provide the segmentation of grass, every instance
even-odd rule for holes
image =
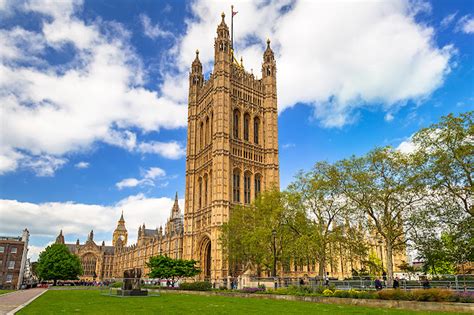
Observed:
[[[265,314],[378,314],[413,314],[417,315],[428,314],[447,314],[432,312],[417,312],[413,311],[328,304],[320,304],[307,302],[246,298],[215,296],[205,296],[171,293],[163,293],[157,297],[135,297],[123,298],[100,295],[100,290],[50,290],[16,314],[140,314]]]
[[[5,294],[11,292],[15,291],[14,290],[10,290],[0,289],[0,295]]]

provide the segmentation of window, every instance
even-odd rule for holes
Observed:
[[[11,253],[13,254],[17,253],[17,248],[16,247],[12,247],[11,249]]]
[[[201,121],[199,133],[199,138],[200,136],[199,141],[200,141],[199,144],[200,149],[204,148],[203,147],[203,131],[204,127],[202,122]]]
[[[254,142],[255,144],[259,144],[259,118],[255,117],[257,118],[254,118]]]
[[[198,202],[199,207],[197,208],[201,209],[202,205],[202,178],[200,178],[199,181]]]
[[[255,197],[256,199],[261,191],[261,176],[259,175],[255,175],[254,184],[255,188],[254,186],[255,193]]]
[[[208,178],[206,174],[204,182],[204,206],[207,206],[207,202],[208,188]]]
[[[4,246],[0,246],[0,253],[4,253],[5,247]]]
[[[8,283],[12,282],[13,276],[12,274],[7,274],[6,278],[6,282]]]
[[[9,261],[8,264],[8,269],[14,269],[15,265],[15,261]]]
[[[206,145],[210,142],[209,139],[209,119],[210,118],[206,117],[205,130],[205,145]]]
[[[240,114],[238,110],[234,110],[233,127],[233,134],[235,139],[238,139],[239,137],[239,118]]]
[[[249,173],[246,173],[244,176],[244,201],[246,204],[250,203],[250,199],[251,191],[250,193],[251,185],[251,178]]]
[[[249,132],[250,116],[247,114],[245,114],[244,117],[244,139],[245,141],[249,141]]]
[[[233,198],[234,202],[240,202],[240,174],[239,170],[234,170],[233,177]]]

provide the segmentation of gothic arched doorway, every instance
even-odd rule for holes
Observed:
[[[202,239],[201,246],[200,259],[201,271],[201,277],[204,279],[209,280],[211,277],[211,264],[212,260],[211,253],[211,243],[210,239],[206,236]]]

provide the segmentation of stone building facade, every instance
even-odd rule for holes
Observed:
[[[242,64],[235,61],[228,27],[222,13],[222,21],[218,27],[214,45],[214,67],[207,82],[204,78],[198,50],[192,64],[189,79],[188,123],[186,173],[186,187],[184,221],[184,258],[198,260],[203,271],[201,278],[219,282],[228,276],[227,266],[224,262],[222,250],[218,241],[221,225],[229,220],[233,205],[251,203],[260,191],[267,190],[273,187],[279,188],[278,136],[277,119],[276,64],[269,40],[262,59],[261,79],[257,79],[253,74],[245,70]]]
[[[11,236],[0,236],[0,289],[20,289],[24,281],[25,270],[27,262],[27,258],[29,237],[29,232],[26,228],[21,235],[17,237]]]
[[[279,190],[279,169],[276,61],[268,39],[263,56],[260,79],[245,69],[242,62],[235,61],[228,27],[223,13],[222,20],[218,26],[214,44],[214,66],[209,78],[205,80],[198,50],[189,73],[189,86],[185,200],[184,218],[180,211],[177,196],[165,229],[147,229],[144,224],[138,228],[138,238],[135,244],[127,245],[128,234],[122,213],[113,235],[112,246],[95,245],[92,232],[85,244],[67,244],[68,248],[80,256],[85,272],[83,278],[88,279],[94,274],[99,279],[122,277],[124,270],[141,267],[143,276],[148,273],[146,263],[150,257],[161,254],[176,258],[192,259],[197,260],[202,271],[199,277],[220,284],[228,280],[229,274],[219,242],[220,226],[229,220],[234,205],[250,204],[260,192],[274,188]],[[325,269],[334,277],[350,276],[352,269],[360,269],[363,260],[347,260],[347,254],[330,261]],[[313,261],[293,263],[285,270],[279,270],[282,276],[317,276],[319,266]],[[379,244],[372,244],[370,249],[383,260],[384,250],[379,251]],[[403,259],[403,255],[395,257],[395,266]],[[65,243],[61,233],[58,242]]]
[[[150,257],[158,255],[166,255],[173,258],[182,258],[183,246],[183,218],[178,203],[178,197],[176,193],[174,205],[171,210],[171,214],[165,226],[164,232],[162,227],[155,229],[147,229],[144,224],[138,228],[138,232],[137,243],[127,246],[128,232],[126,228],[123,213],[117,223],[117,226],[113,233],[112,246],[107,246],[104,241],[99,246],[94,240],[94,233],[91,231],[86,242],[82,245],[78,239],[75,244],[65,243],[64,236],[61,230],[56,239],[56,243],[65,244],[71,252],[79,257],[83,270],[83,274],[80,279],[86,281],[100,281],[110,279],[123,277],[123,272],[128,269],[137,268],[142,269],[142,273],[145,277],[149,271],[146,266],[146,263]]]

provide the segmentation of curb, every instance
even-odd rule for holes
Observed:
[[[47,289],[45,290],[39,294],[35,296],[26,302],[20,305],[16,308],[6,314],[7,315],[13,315],[15,314],[23,308],[45,293],[46,292],[49,290]]]
[[[17,292],[21,290],[12,290],[14,291],[3,294],[0,294],[0,297],[8,296],[9,295]]]

